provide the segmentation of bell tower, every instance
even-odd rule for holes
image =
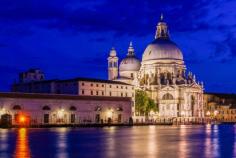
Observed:
[[[108,80],[114,80],[118,78],[118,59],[116,51],[113,47],[110,51],[110,53],[108,59]]]

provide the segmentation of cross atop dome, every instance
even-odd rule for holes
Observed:
[[[164,16],[163,18],[163,13],[161,13],[160,20],[160,21],[164,21],[163,20]]]

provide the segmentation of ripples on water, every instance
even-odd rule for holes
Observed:
[[[134,127],[86,128],[77,128],[73,129],[67,128],[39,129],[27,129],[23,128],[19,129],[0,129],[0,158],[6,158],[10,157],[21,158],[27,158],[31,157],[40,158],[51,158],[88,157],[124,157],[122,158],[131,157],[141,157],[154,158],[158,157],[169,158],[167,157],[173,158],[177,157],[182,158],[194,157],[199,158],[204,157],[208,158],[219,157],[236,157],[236,144],[235,138],[236,126],[232,125],[209,125],[205,126],[152,126]]]

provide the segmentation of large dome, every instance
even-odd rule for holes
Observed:
[[[121,70],[119,71],[139,71],[139,70],[141,66],[141,65],[140,61],[136,58],[132,56],[129,57],[129,56],[125,58],[121,61],[119,69]]]
[[[147,46],[144,52],[142,60],[145,61],[152,60],[169,59],[179,60],[183,60],[183,55],[181,51],[176,44],[169,39],[156,38],[152,43],[151,43]]]

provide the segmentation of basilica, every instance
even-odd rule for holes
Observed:
[[[163,118],[192,117],[200,118],[204,117],[203,100],[203,83],[199,83],[196,79],[195,75],[192,72],[188,71],[184,62],[183,54],[180,48],[170,39],[168,25],[161,16],[156,28],[155,39],[148,44],[142,55],[142,62],[137,58],[132,43],[129,44],[127,56],[119,62],[115,48],[111,49],[108,59],[108,80],[117,81],[133,85],[136,90],[143,90],[154,100],[159,110],[159,116]]]

